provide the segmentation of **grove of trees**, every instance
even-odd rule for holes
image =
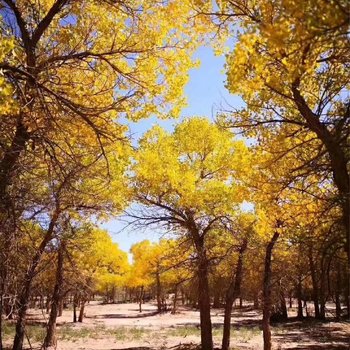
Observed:
[[[224,307],[222,350],[229,350],[232,308],[236,298],[247,300],[261,310],[264,350],[272,348],[270,322],[288,319],[287,299],[297,300],[297,318],[313,317],[320,320],[332,317],[339,320],[350,317],[350,208],[349,157],[350,7],[346,0],[225,0],[216,2],[200,0],[139,1],[82,0],[0,0],[0,350],[4,349],[2,330],[6,322],[16,323],[12,350],[22,350],[26,332],[28,308],[37,307],[49,312],[43,348],[56,347],[56,321],[68,303],[73,306],[73,322],[83,322],[85,305],[97,296],[106,303],[136,301],[141,312],[144,299],[155,298],[158,312],[176,312],[178,303],[188,304],[200,310],[201,346],[203,350],[214,349],[210,308]],[[188,71],[198,64],[191,58],[199,47],[210,44],[219,56],[226,53],[226,89],[243,98],[244,108],[232,106],[218,112],[213,122],[206,116],[181,119],[172,131],[156,126],[149,128],[134,147],[126,122],[149,117],[177,118],[186,104],[184,89],[188,80]],[[132,261],[98,224],[125,212],[134,228],[147,227],[167,233],[158,243],[143,241],[131,246]],[[336,303],[333,314],[327,308],[327,301]],[[306,306],[306,300],[315,304],[311,313]],[[173,293],[172,305],[167,304],[168,293]]]

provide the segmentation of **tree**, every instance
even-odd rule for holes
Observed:
[[[124,276],[127,272],[129,267],[126,253],[120,250],[117,244],[112,242],[110,235],[105,231],[95,227],[91,224],[83,223],[72,220],[67,221],[65,231],[61,236],[61,240],[56,248],[57,252],[57,268],[55,285],[51,301],[51,309],[49,321],[47,327],[47,331],[43,346],[45,349],[57,345],[56,332],[56,321],[58,314],[58,310],[63,294],[69,292],[74,295],[75,303],[80,305],[80,309],[78,321],[83,322],[85,304],[94,292],[101,291],[106,281],[121,284]]]
[[[75,220],[83,220],[94,214],[97,219],[101,212],[105,215],[117,212],[125,205],[126,199],[125,191],[126,187],[123,178],[126,163],[125,154],[117,155],[106,148],[106,155],[109,159],[110,167],[110,172],[114,177],[113,186],[105,187],[109,180],[100,176],[101,172],[105,165],[104,159],[100,158],[96,159],[84,149],[80,149],[80,161],[85,162],[84,166],[78,162],[66,156],[65,152],[56,153],[57,162],[46,161],[45,155],[39,166],[36,162],[40,162],[39,158],[34,158],[33,172],[23,175],[23,179],[28,179],[30,184],[36,181],[36,188],[30,193],[36,197],[29,197],[33,201],[22,214],[18,223],[19,228],[29,222],[37,223],[41,228],[41,235],[35,243],[35,250],[31,253],[19,293],[18,298],[18,313],[14,349],[22,349],[27,308],[32,290],[32,286],[41,259],[52,240],[60,238],[60,234],[64,231],[60,228],[68,216]],[[78,143],[74,146],[79,148]],[[30,235],[30,232],[23,232]]]
[[[115,181],[110,171],[109,147],[114,146],[116,152],[124,153],[125,129],[117,120],[121,117],[137,120],[148,115],[176,116],[184,102],[182,90],[187,80],[186,71],[194,65],[189,57],[198,43],[197,35],[204,30],[200,19],[196,19],[197,30],[194,30],[190,4],[173,1],[165,3],[153,2],[114,2],[106,0],[86,1],[61,0],[36,2],[5,0],[0,2],[1,11],[0,28],[1,43],[0,48],[1,94],[0,117],[1,133],[0,156],[0,235],[2,248],[0,293],[2,301],[6,292],[8,255],[17,240],[18,222],[28,210],[36,207],[37,194],[34,190],[36,186],[28,186],[25,179],[33,172],[41,171],[42,162],[61,169],[67,168],[67,163],[74,163],[78,169],[86,168],[89,163],[104,161],[104,167],[100,167],[100,179]],[[20,341],[15,348],[21,349]],[[124,168],[123,161],[119,166]]]
[[[131,180],[134,188],[135,198],[141,205],[140,213],[131,214],[138,224],[161,224],[189,239],[195,252],[198,283],[198,299],[200,312],[201,334],[202,349],[209,350],[213,348],[210,312],[210,300],[208,278],[209,262],[207,248],[207,241],[211,232],[219,227],[223,228],[222,222],[232,214],[245,197],[246,192],[237,179],[238,175],[244,168],[248,161],[249,154],[243,142],[233,140],[232,134],[212,124],[206,118],[192,118],[178,125],[173,134],[167,133],[159,127],[155,127],[148,132],[140,142],[140,147],[135,156],[135,163],[132,169],[134,175]]]
[[[348,96],[349,66],[349,8],[346,1],[337,1],[309,0],[304,2],[279,0],[275,1],[268,0],[259,2],[238,0],[217,2],[220,11],[208,13],[223,25],[235,23],[239,24],[238,41],[231,53],[227,56],[227,89],[233,93],[239,93],[247,104],[247,109],[235,112],[232,126],[240,128],[264,140],[268,129],[278,132],[281,125],[289,125],[289,135],[302,134],[306,131],[311,134],[309,141],[299,145],[302,153],[307,150],[310,143],[319,150],[315,156],[310,156],[305,159],[305,166],[318,162],[319,167],[326,168],[338,191],[337,203],[342,210],[343,225],[345,229],[345,246],[350,264],[350,231],[349,180],[347,142],[349,135],[350,106]]]
[[[11,101],[5,100],[2,106],[1,119],[5,138],[1,151],[0,174],[0,193],[2,206],[2,215],[6,214],[4,203],[9,200],[8,186],[13,178],[20,157],[31,142],[36,147],[50,148],[58,142],[57,137],[61,137],[60,141],[69,144],[76,136],[77,126],[85,128],[87,147],[98,146],[103,149],[104,143],[120,138],[120,125],[114,123],[117,117],[126,116],[134,120],[160,112],[176,115],[183,104],[182,89],[187,80],[186,73],[192,65],[189,55],[196,45],[192,24],[188,21],[191,14],[190,4],[172,1],[166,4],[150,2],[142,3],[142,11],[138,11],[140,4],[137,0],[131,4],[120,2],[116,4],[106,0],[86,1],[59,0],[53,1],[42,1],[38,4],[22,1],[3,0],[1,24],[2,47],[0,68],[3,73],[2,81],[8,87],[1,92]],[[48,137],[47,132],[56,131],[56,138]],[[13,102],[17,108],[13,111],[7,107]],[[10,95],[11,87],[17,94]]]
[[[243,276],[243,268],[246,251],[248,247],[248,240],[250,240],[253,232],[254,215],[246,214],[242,214],[235,220],[237,221],[231,230],[233,231],[232,233],[238,241],[238,249],[237,247],[238,255],[234,272],[231,275],[231,280],[226,292],[225,307],[223,331],[222,346],[222,350],[229,350],[230,342],[231,320],[231,315],[234,301],[239,297],[241,297],[241,288]]]
[[[144,297],[145,289],[151,285],[153,281],[152,274],[154,267],[149,259],[152,259],[152,246],[151,241],[145,240],[140,242],[133,245],[130,250],[133,256],[133,263],[129,275],[127,285],[130,287],[138,288],[139,292],[138,296],[139,308],[139,312],[142,312],[142,305]]]

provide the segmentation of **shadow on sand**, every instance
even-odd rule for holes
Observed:
[[[123,314],[115,314],[117,313],[110,314],[106,314],[91,316],[92,317],[86,316],[86,318],[101,319],[133,319],[149,317],[154,316],[158,314],[160,314],[160,312],[156,311],[151,311],[153,312],[141,313],[133,315]]]

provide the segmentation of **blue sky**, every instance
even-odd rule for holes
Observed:
[[[222,108],[228,107],[228,105],[237,107],[242,106],[242,101],[238,96],[230,95],[224,86],[226,77],[224,71],[225,56],[214,56],[212,49],[205,47],[201,47],[194,57],[200,59],[201,63],[200,67],[191,71],[189,82],[185,89],[189,106],[183,110],[182,115],[183,118],[191,116],[206,116],[213,120],[216,112]],[[112,236],[113,240],[119,244],[120,248],[125,251],[129,251],[131,245],[144,239],[157,240],[159,237],[159,232],[136,230],[131,231],[131,228],[125,228],[125,224],[121,220],[115,219],[101,225],[103,228],[107,229]],[[179,122],[179,120],[158,121],[152,118],[140,121],[137,123],[130,123],[130,127],[131,133],[134,139],[140,138],[144,132],[157,123],[166,128],[171,129],[173,125]]]

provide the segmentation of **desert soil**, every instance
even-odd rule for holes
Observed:
[[[143,304],[143,310],[140,314],[137,304],[114,304],[102,305],[97,302],[92,302],[85,307],[85,318],[83,323],[72,323],[72,310],[65,310],[62,316],[58,318],[58,328],[59,340],[57,350],[115,350],[124,349],[135,350],[140,349],[147,350],[170,349],[174,350],[195,348],[200,343],[199,312],[185,307],[179,307],[179,312],[173,316],[170,312],[158,314],[154,304],[149,303]],[[325,350],[350,349],[350,322],[326,322],[306,321],[302,322],[290,321],[273,325],[272,330],[274,349]],[[231,349],[263,349],[262,338],[262,332],[260,328],[261,314],[254,310],[247,309],[243,310],[235,309],[232,316],[232,326]],[[219,349],[222,332],[223,309],[213,309],[212,314],[213,331],[215,346]],[[38,310],[30,310],[28,321],[37,324],[44,324],[47,318],[45,314]],[[32,343],[33,348],[39,344]],[[289,310],[292,316],[294,310]]]

